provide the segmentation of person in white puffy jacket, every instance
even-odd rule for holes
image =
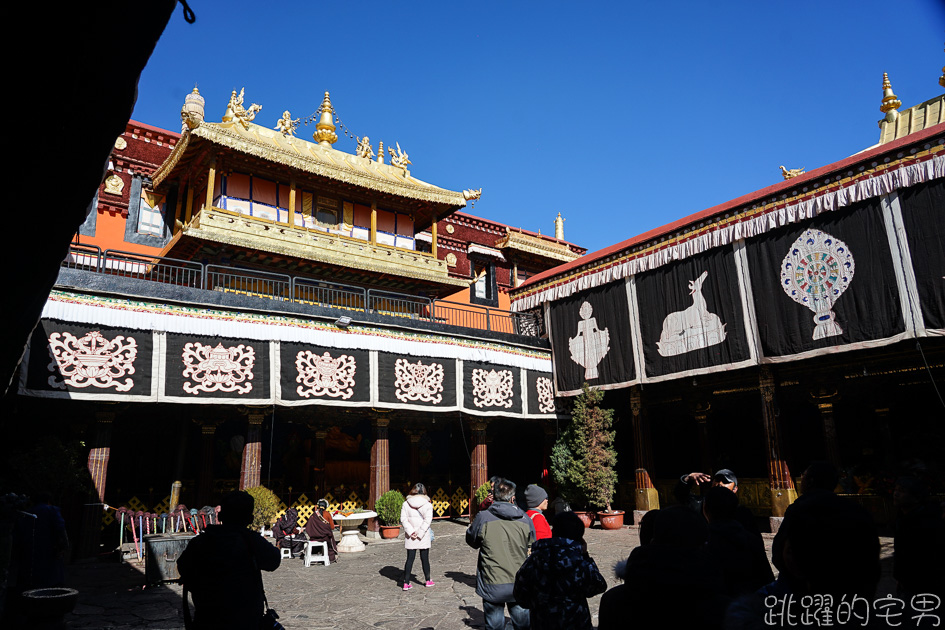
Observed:
[[[407,551],[407,557],[404,569],[403,590],[408,592],[412,587],[410,581],[412,569],[417,550],[419,549],[422,567],[424,574],[426,587],[433,587],[434,583],[431,579],[429,553],[433,537],[431,526],[433,515],[432,503],[427,495],[425,485],[417,482],[411,489],[402,506],[401,515],[401,524],[404,529],[405,547]]]

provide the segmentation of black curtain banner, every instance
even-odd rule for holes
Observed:
[[[917,287],[921,311],[925,327],[929,329],[945,329],[945,180],[940,179],[932,182],[900,190],[898,194]]]
[[[726,246],[636,276],[635,280],[646,376],[659,376],[740,362],[750,358],[734,250]]]
[[[463,362],[463,373],[464,409],[474,412],[494,411],[522,414],[520,368],[473,362]]]
[[[879,199],[871,199],[844,210],[825,213],[802,225],[786,226],[749,241],[746,249],[762,351],[768,357],[784,356],[835,346],[888,338],[905,331],[892,257]]]
[[[164,395],[172,397],[193,398],[224,398],[246,400],[270,398],[269,341],[243,340],[231,338],[168,333],[166,339]]]
[[[378,398],[380,402],[437,407],[454,407],[456,403],[456,363],[454,359],[429,358],[387,353],[378,353]]]
[[[42,391],[108,395],[109,397],[125,395],[150,395],[152,383],[153,333],[148,331],[115,328],[106,326],[69,323],[43,318],[36,327],[31,339],[29,364],[27,368],[27,389]]]
[[[302,343],[280,342],[280,398],[287,401],[329,401],[370,402],[370,355],[368,351],[321,347]]]
[[[625,282],[621,280],[573,295],[551,304],[550,313],[555,374],[559,392],[580,391],[584,382],[592,386],[627,383],[635,379],[636,375],[630,332],[630,319]]]

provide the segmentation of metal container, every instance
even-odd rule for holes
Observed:
[[[145,535],[144,540],[146,548],[146,560],[145,573],[147,585],[152,585],[164,582],[181,580],[177,567],[177,560],[195,534],[189,533],[187,534],[163,534]]]

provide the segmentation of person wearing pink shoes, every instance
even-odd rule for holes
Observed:
[[[401,514],[401,524],[404,530],[405,547],[407,551],[407,557],[404,569],[403,586],[404,592],[411,589],[410,579],[417,550],[419,550],[426,588],[434,586],[431,576],[429,558],[429,553],[433,538],[433,533],[431,528],[433,515],[432,503],[427,495],[424,484],[416,483],[411,489],[402,507]]]

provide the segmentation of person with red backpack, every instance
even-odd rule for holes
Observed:
[[[548,508],[548,494],[544,489],[535,484],[531,484],[526,489],[525,494],[526,504],[528,508],[526,513],[532,521],[535,527],[536,540],[548,539],[552,537],[552,532],[547,520],[542,512]]]

